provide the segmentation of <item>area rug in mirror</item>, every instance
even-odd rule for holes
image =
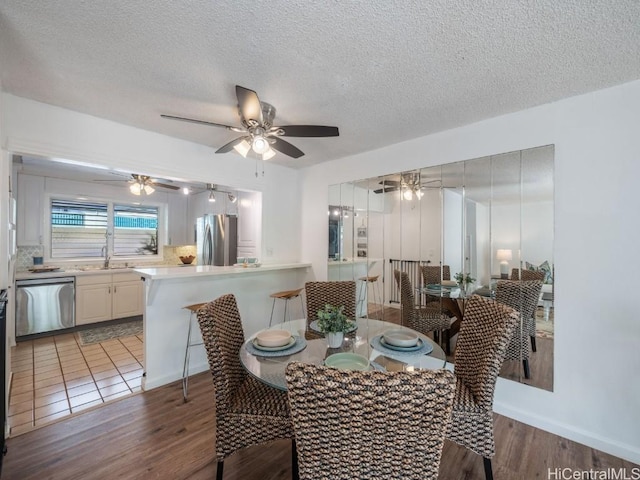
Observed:
[[[143,324],[142,320],[132,320],[132,321],[106,326],[102,326],[77,332],[78,339],[81,345],[85,345],[97,343],[116,338],[137,335],[142,335],[143,331]]]

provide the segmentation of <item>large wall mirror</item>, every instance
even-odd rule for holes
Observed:
[[[465,300],[474,293],[494,297],[500,280],[525,281],[531,277],[541,279],[542,285],[532,321],[524,321],[520,328],[519,357],[505,361],[500,376],[551,391],[553,387],[553,315],[554,167],[554,147],[550,145],[340,184],[329,186],[328,279],[333,280],[355,279],[358,283],[358,315],[377,318],[399,316],[393,309],[400,309],[400,294],[393,275],[394,269],[407,272],[413,284],[417,305],[430,299],[424,292],[428,283],[423,274],[423,266],[439,267],[439,277],[435,281],[450,287],[450,295],[463,309]],[[474,279],[464,290],[453,286],[457,272]],[[455,326],[449,345],[451,362],[455,351]],[[377,277],[376,281],[363,284],[362,277]]]

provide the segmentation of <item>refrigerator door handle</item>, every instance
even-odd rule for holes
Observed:
[[[213,255],[212,237],[212,233],[210,223],[206,223],[204,234],[203,254],[205,262],[208,266],[213,264],[212,253]]]

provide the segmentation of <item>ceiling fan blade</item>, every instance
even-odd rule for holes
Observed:
[[[225,128],[231,130],[237,131],[237,127],[230,126],[222,124],[206,121],[175,116],[169,115],[161,114],[161,117],[169,119],[183,121],[193,123],[206,125],[220,127]]]
[[[235,139],[234,139],[218,149],[215,153],[227,153],[231,151],[236,145],[240,143],[248,137],[239,137]]]
[[[275,131],[281,136],[300,137],[328,137],[339,136],[339,132],[338,127],[314,125],[291,125],[287,126],[274,127],[270,130]],[[282,131],[285,133],[280,133]]]
[[[374,190],[374,193],[385,193],[397,191],[399,190],[399,187],[393,187],[389,186],[391,187],[386,187],[376,190]]]
[[[243,123],[249,123],[250,120],[253,120],[261,126],[263,125],[263,119],[261,103],[256,92],[252,90],[236,85],[236,94],[238,102],[238,106],[242,117]]]
[[[175,190],[179,190],[181,188],[179,187],[174,185],[164,184],[165,183],[150,182],[151,185],[164,188]]]
[[[382,180],[384,181],[380,181],[379,184],[385,186],[392,186],[397,187],[401,185],[401,183],[400,181],[392,180]]]
[[[303,152],[293,145],[277,137],[270,137],[269,141],[272,148],[284,154],[294,158],[298,158],[304,155],[304,152]]]

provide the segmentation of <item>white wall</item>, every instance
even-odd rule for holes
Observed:
[[[232,154],[215,155],[215,149],[33,101],[7,94],[2,94],[2,114],[3,130],[0,145],[8,152],[69,159],[129,171],[133,169],[160,177],[228,185],[239,189],[263,192],[263,219],[261,260],[265,263],[285,263],[300,260],[300,212],[298,171],[265,162],[265,173],[255,177],[255,161]]]
[[[636,192],[640,169],[640,80],[631,83],[500,117],[308,168],[302,172],[302,199],[304,215],[302,219],[302,259],[313,263],[317,278],[326,278],[327,187],[331,184],[555,143],[555,307],[556,329],[555,335],[554,392],[549,392],[499,378],[494,409],[500,413],[591,446],[640,463],[640,327],[634,282],[628,280],[639,269],[636,257],[640,197]],[[593,284],[607,279],[608,291],[593,291]]]

